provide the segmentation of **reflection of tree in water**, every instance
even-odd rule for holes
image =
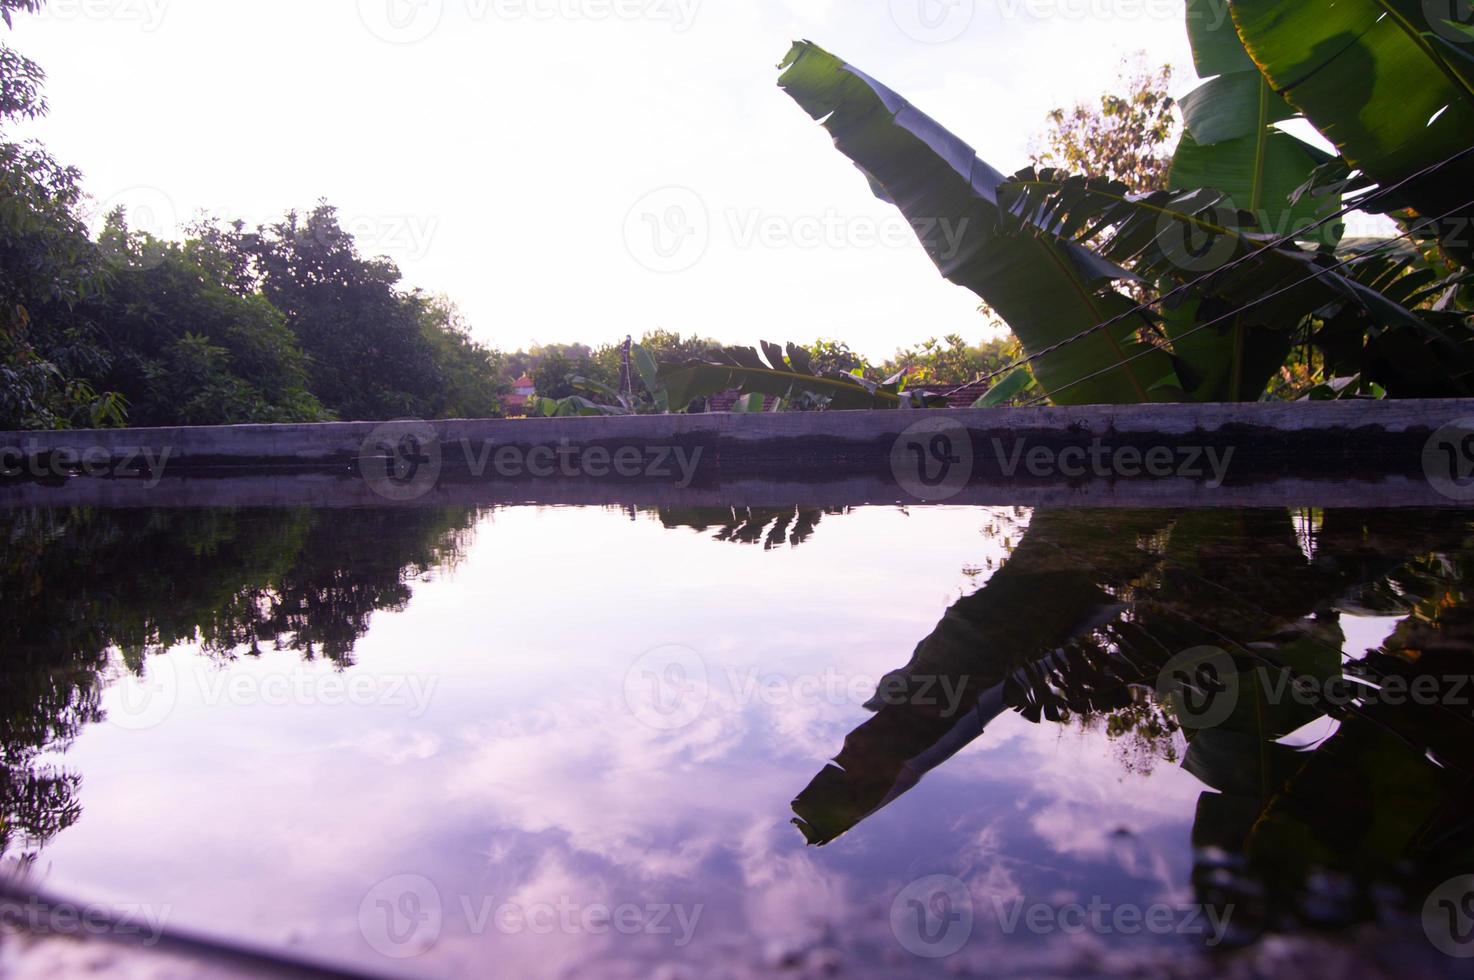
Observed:
[[[1155,770],[1159,762],[1177,764],[1181,757],[1180,728],[1168,704],[1162,703],[1151,691],[1130,687],[1131,703],[1112,711],[1071,715],[1066,709],[1061,721],[1071,721],[1083,731],[1098,732],[1110,742],[1117,760],[1125,771],[1146,776]]]
[[[700,532],[712,532],[715,540],[746,544],[761,544],[767,551],[787,545],[795,547],[808,541],[824,517],[848,514],[852,508],[758,508],[737,507],[733,508],[658,508],[657,517],[666,528],[690,528]]]
[[[100,720],[99,699],[116,652],[131,671],[144,672],[147,656],[180,644],[199,642],[212,657],[259,656],[264,644],[347,666],[374,610],[402,608],[410,597],[412,578],[457,558],[476,514],[464,509],[390,511],[225,510],[159,511],[20,511],[0,514],[0,678],[0,855],[17,846],[33,851],[79,817],[78,777],[40,759],[47,752],[64,751],[86,725]]]
[[[1269,929],[1288,922],[1341,923],[1371,918],[1382,885],[1403,885],[1414,895],[1458,872],[1474,871],[1474,718],[1456,690],[1474,667],[1474,604],[1468,591],[1474,564],[1467,516],[1449,512],[1329,512],[1299,526],[1286,512],[1037,512],[1007,563],[977,592],[959,601],[872,703],[876,715],[849,735],[841,752],[794,801],[797,823],[811,843],[826,844],[890,803],[984,731],[1005,710],[1035,721],[1079,721],[1136,741],[1136,752],[1169,755],[1168,746],[1186,744],[1182,765],[1206,785],[1194,819],[1195,884],[1201,902],[1235,906],[1235,923]],[[1202,645],[1229,650],[1240,691],[1225,718],[1199,728],[1179,718],[1149,693],[1174,655]],[[1293,679],[1325,684],[1352,677],[1431,689],[1433,704],[1363,697],[1350,705],[1321,697],[1305,703],[1286,693]],[[1368,612],[1406,617],[1382,647],[1342,663],[1342,615]],[[1302,751],[1282,743],[1283,738],[1326,716],[1335,732]],[[958,710],[925,696],[940,680],[965,694]]]

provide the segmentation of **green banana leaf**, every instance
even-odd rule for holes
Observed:
[[[1181,388],[1196,401],[1257,400],[1293,342],[1293,329],[1309,315],[1331,308],[1348,308],[1348,322],[1379,328],[1394,325],[1426,330],[1426,325],[1396,301],[1408,292],[1399,283],[1396,296],[1381,295],[1375,286],[1391,281],[1380,275],[1370,282],[1333,271],[1331,259],[1292,245],[1278,246],[1219,190],[1199,189],[1131,194],[1120,181],[1026,169],[1000,188],[1000,201],[1008,213],[1081,243],[1089,242],[1104,258],[1131,268],[1139,276],[1167,287],[1192,284],[1188,295],[1170,300],[1159,313],[1164,332],[1170,341]]]
[[[783,62],[779,85],[834,137],[836,147],[858,165],[880,198],[895,204],[919,232],[918,237],[945,278],[976,293],[1007,322],[1031,356],[1099,324],[1131,314],[1136,304],[1111,284],[1131,275],[1080,246],[1059,241],[1044,228],[1019,228],[1017,222],[1005,220],[998,201],[1004,176],[979,158],[970,147],[890,89],[811,42],[796,43]],[[1139,341],[1138,331],[1150,325],[1146,316],[1134,315],[1032,362],[1038,385],[1059,404],[1122,403],[1177,400],[1182,394],[1169,355]],[[960,233],[960,241],[943,243],[925,232],[946,218]]]
[[[1026,365],[1015,369],[995,384],[980,398],[974,403],[974,407],[995,407],[1002,406],[1034,386],[1034,379]]]
[[[845,410],[946,407],[946,400],[921,390],[903,390],[900,377],[882,385],[848,373],[817,374],[806,351],[791,344],[785,349],[765,341],[761,343],[767,362],[752,348],[738,346],[722,348],[711,360],[662,365],[657,375],[672,410],[683,410],[695,399],[731,390],[783,401],[810,399],[816,407]]]
[[[1245,50],[1230,19],[1226,0],[1188,0],[1185,17],[1196,70],[1207,81],[1181,99],[1186,130],[1173,157],[1168,186],[1175,190],[1212,187],[1228,195],[1219,207],[1239,208],[1251,215],[1258,230],[1276,238],[1287,237],[1340,208],[1340,193],[1298,193],[1333,158],[1274,126],[1297,115],[1293,107],[1272,89]],[[1262,329],[1269,323],[1286,329],[1298,323],[1300,316],[1283,309],[1256,308],[1247,319],[1195,331],[1196,323],[1183,323],[1183,315],[1199,307],[1190,303],[1167,317],[1174,346],[1185,388],[1201,400],[1252,400],[1261,394],[1289,347],[1289,340]],[[1342,226],[1330,223],[1308,233],[1310,241],[1333,245],[1340,238]]]
[[[1187,27],[1196,69],[1207,81],[1181,99],[1186,133],[1174,157],[1168,185],[1174,189],[1212,187],[1224,191],[1236,207],[1253,214],[1260,229],[1280,238],[1291,234],[1340,208],[1340,198],[1332,195],[1296,196],[1295,192],[1310,179],[1314,170],[1333,159],[1327,154],[1273,126],[1296,115],[1294,108],[1272,89],[1242,46],[1223,0],[1187,0]],[[1333,245],[1340,236],[1340,226],[1325,226],[1312,233],[1315,240]]]
[[[1349,164],[1387,188],[1469,148],[1474,127],[1474,39],[1465,40],[1432,17],[1438,6],[1418,0],[1236,0],[1231,8],[1238,35],[1270,85],[1335,144]],[[1474,248],[1466,234],[1474,209],[1474,153],[1411,182],[1397,197],[1426,218],[1448,214],[1441,232],[1447,254],[1465,266],[1474,265]]]
[[[658,364],[648,349],[641,345],[633,345],[631,352],[632,362],[643,383],[651,393],[658,413],[667,415],[670,411],[670,403],[669,394],[660,381]]]

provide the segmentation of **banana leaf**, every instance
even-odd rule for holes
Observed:
[[[1296,110],[1270,86],[1242,46],[1222,0],[1188,0],[1187,25],[1196,71],[1208,80],[1181,99],[1186,133],[1174,156],[1168,185],[1174,189],[1213,187],[1225,192],[1235,206],[1252,214],[1259,227],[1277,237],[1287,236],[1340,208],[1339,195],[1297,196],[1295,192],[1333,157],[1276,128],[1274,124],[1296,117]],[[1340,236],[1340,226],[1323,226],[1312,233],[1315,240],[1333,245]]]
[[[1274,237],[1257,228],[1253,214],[1237,209],[1224,193],[1209,188],[1132,194],[1121,181],[1025,169],[1000,188],[1000,201],[1009,214],[1081,243],[1089,242],[1101,256],[1167,288],[1190,283],[1188,295],[1170,300],[1159,313],[1183,390],[1195,401],[1257,400],[1281,364],[1293,341],[1293,329],[1311,314],[1346,307],[1348,321],[1378,329],[1393,325],[1423,329],[1425,325],[1397,301],[1408,293],[1400,284],[1396,296],[1382,295],[1375,287],[1389,280],[1380,274],[1370,282],[1332,270],[1333,260],[1291,244],[1277,246]]]
[[[981,397],[974,403],[974,407],[1000,407],[1034,386],[1034,378],[1025,365],[1017,368],[995,384]]]
[[[670,410],[669,394],[660,381],[658,365],[650,351],[642,345],[633,345],[631,352],[633,365],[647,389],[651,392],[657,412],[661,414],[668,414]]]
[[[1213,187],[1227,194],[1219,209],[1242,208],[1259,230],[1277,239],[1307,228],[1340,207],[1340,193],[1300,193],[1333,158],[1274,126],[1297,115],[1293,107],[1272,89],[1245,50],[1233,27],[1225,0],[1187,0],[1187,27],[1197,73],[1207,81],[1181,99],[1186,130],[1173,157],[1168,184],[1173,190]],[[1174,347],[1185,388],[1202,400],[1250,400],[1260,396],[1291,342],[1262,328],[1268,324],[1288,329],[1298,323],[1303,313],[1257,306],[1247,318],[1196,331],[1197,323],[1183,322],[1184,314],[1199,307],[1189,303],[1167,318],[1176,341]],[[1309,240],[1333,246],[1343,227],[1333,223],[1306,233]],[[1210,302],[1202,310],[1217,311]]]
[[[973,149],[885,86],[809,41],[795,44],[781,65],[780,86],[833,136],[836,147],[858,166],[880,198],[896,205],[917,230],[920,241],[945,278],[976,293],[1007,322],[1031,356],[1099,324],[1131,314],[1136,304],[1112,286],[1114,280],[1132,279],[1131,274],[1081,246],[1059,241],[1045,228],[1020,228],[1016,221],[1005,220],[998,199],[1004,175],[977,157]],[[1033,362],[1033,373],[1040,387],[1060,404],[1121,403],[1176,400],[1182,395],[1169,355],[1139,341],[1138,332],[1151,324],[1144,315],[1133,315]],[[943,242],[927,232],[945,218],[961,237]]]
[[[683,410],[695,399],[734,389],[746,396],[757,395],[770,399],[789,401],[807,398],[831,410],[850,410],[946,407],[946,400],[921,390],[904,390],[900,378],[880,385],[858,376],[843,373],[821,374],[815,372],[807,352],[791,344],[786,349],[765,341],[761,343],[767,362],[753,348],[737,346],[723,348],[710,360],[661,365],[657,376],[673,410]]]
[[[1349,164],[1386,187],[1406,179],[1469,148],[1474,127],[1474,39],[1435,22],[1436,5],[1419,0],[1236,0],[1231,7],[1236,30],[1251,57],[1274,89],[1321,131],[1339,150]],[[1466,266],[1474,265],[1474,249],[1467,232],[1474,210],[1474,153],[1413,181],[1397,196],[1425,218],[1446,215],[1440,230],[1447,255]]]

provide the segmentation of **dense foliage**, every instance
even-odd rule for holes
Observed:
[[[112,213],[94,241],[81,219],[79,175],[34,143],[11,138],[11,123],[45,114],[42,68],[8,47],[0,45],[0,429],[302,421],[498,415],[507,386],[500,355],[471,340],[467,326],[449,303],[403,288],[399,271],[388,259],[364,257],[327,203],[262,228],[201,222],[183,243],[164,242],[130,229],[124,211]],[[40,2],[0,0],[7,25],[12,11],[35,11]]]
[[[971,290],[1019,337],[1042,395],[1059,404],[1254,400],[1319,381],[1311,397],[1474,395],[1474,255],[1467,245],[1474,120],[1474,37],[1440,31],[1407,0],[1331,4],[1286,0],[1238,0],[1228,21],[1209,0],[1188,0],[1186,24],[1201,85],[1181,100],[1184,131],[1162,175],[1173,106],[1147,75],[1125,97],[1107,96],[1098,116],[1085,108],[1058,113],[1042,162],[1006,177],[900,95],[811,42],[794,45],[778,84],[824,127],[879,194],[913,221],[947,219],[968,232],[944,254],[923,241],[944,277]],[[1401,236],[1347,239],[1342,217],[1355,210],[1390,217]],[[1299,115],[1339,151],[1334,156],[1279,126]],[[1058,165],[1090,168],[1083,177]]]

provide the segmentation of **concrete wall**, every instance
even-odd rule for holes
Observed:
[[[1474,435],[1474,399],[1386,402],[1348,402],[702,415],[171,428],[0,434],[0,507],[91,503],[146,506],[312,503],[323,506],[519,502],[720,504],[993,503],[1158,506],[1270,505],[1375,506],[1463,504],[1462,488],[1427,477],[1440,431],[1463,418]]]

